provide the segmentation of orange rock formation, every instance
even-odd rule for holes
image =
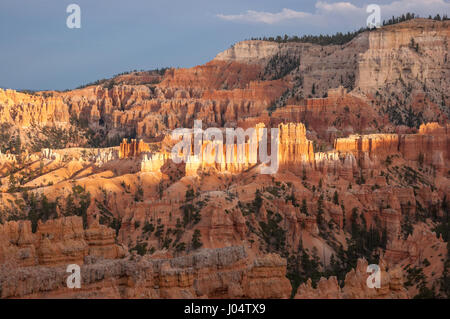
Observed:
[[[81,217],[64,217],[59,219],[51,220],[44,222],[39,221],[37,228],[36,233],[32,233],[31,225],[30,221],[8,222],[4,225],[0,225],[1,248],[0,252],[0,264],[9,261],[14,261],[23,266],[34,266],[41,265],[52,266],[65,265],[71,263],[83,264],[85,256],[96,256],[106,258],[117,258],[124,255],[124,250],[115,243],[115,235],[113,230],[103,225],[94,224],[86,230],[83,229],[82,221]]]

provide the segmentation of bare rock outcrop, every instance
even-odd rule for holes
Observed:
[[[16,263],[21,266],[36,266],[40,265],[53,266],[74,263],[82,264],[85,257],[89,255],[107,258],[116,258],[124,256],[125,252],[120,246],[115,243],[115,232],[111,229],[94,222],[91,227],[85,230],[83,226],[82,218],[77,216],[49,220],[45,222],[39,221],[35,233],[32,232],[32,226],[30,221],[11,221],[0,226],[0,236],[1,240],[0,257],[0,263],[4,263],[8,261]]]
[[[28,298],[38,296],[42,298],[93,298],[97,297],[122,298],[288,298],[290,291],[290,283],[285,276],[286,268],[286,262],[276,255],[254,256],[243,247],[228,247],[217,249],[204,249],[198,252],[187,256],[170,259],[156,259],[137,257],[130,259],[103,260],[83,265],[81,269],[82,282],[81,289],[68,289],[65,282],[68,275],[63,267],[12,268],[7,265],[3,265],[0,273],[0,290],[2,298]]]
[[[322,277],[317,285],[317,288],[313,288],[310,279],[299,287],[295,296],[296,299],[408,299],[409,297],[406,290],[403,286],[403,278],[401,269],[396,268],[386,272],[386,266],[383,260],[380,261],[381,281],[381,288],[370,288],[367,284],[367,280],[370,274],[367,271],[368,262],[364,259],[359,259],[356,268],[346,274],[343,288],[340,287],[337,280],[334,276],[327,279]]]

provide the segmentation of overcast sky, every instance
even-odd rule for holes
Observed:
[[[353,31],[365,25],[367,17],[366,6],[373,3],[380,5],[382,19],[409,11],[425,16],[438,13],[450,15],[450,3],[444,0],[391,0],[375,1],[351,0],[347,1],[283,0],[113,0],[0,0],[0,87],[19,89],[68,89],[122,72],[137,69],[151,69],[169,66],[178,67],[190,67],[205,63],[237,41],[261,36],[317,34]],[[81,7],[81,29],[69,29],[66,25],[66,7],[73,2]]]

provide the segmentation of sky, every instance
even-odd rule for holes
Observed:
[[[326,34],[353,31],[366,25],[367,16],[366,7],[370,4],[379,4],[381,20],[410,11],[424,17],[435,13],[450,15],[450,3],[446,0],[352,0],[344,1],[322,0],[158,0],[0,0],[0,88],[40,90],[52,89],[59,90],[71,89],[84,84],[130,70],[147,70],[165,67],[190,67],[203,64],[214,58],[216,54],[228,48],[236,42],[254,37],[283,35]],[[66,10],[70,4],[77,4],[81,10],[81,28],[67,28],[66,21],[69,15]]]

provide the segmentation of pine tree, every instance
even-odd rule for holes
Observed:
[[[8,191],[8,192],[12,193],[16,191],[16,180],[13,172],[11,171],[9,174]]]
[[[193,234],[191,244],[193,248],[195,250],[201,247],[202,247],[203,243],[201,241],[201,234],[199,230],[197,229],[196,229]]]
[[[255,209],[255,212],[258,213],[262,206],[263,201],[260,190],[258,188],[255,193],[255,198],[253,202],[253,205]]]
[[[319,197],[318,202],[318,207],[316,219],[317,220],[317,224],[319,228],[320,231],[324,232],[326,229],[326,224],[325,220],[323,216],[324,212],[323,207],[323,195],[322,193]]]
[[[301,207],[300,209],[301,213],[306,214],[304,215],[309,215],[308,213],[307,202],[306,204],[306,199],[304,199],[303,198]]]
[[[351,222],[351,231],[352,237],[354,237],[357,239],[359,239],[359,233],[358,214],[358,210],[356,207],[352,209]]]
[[[335,205],[339,205],[339,199],[338,194],[336,189],[334,193],[333,201]]]

